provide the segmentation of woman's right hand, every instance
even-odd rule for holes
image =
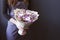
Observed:
[[[22,29],[23,28],[21,24],[19,24],[21,23],[12,18],[11,17],[9,21],[16,25],[16,26],[18,29]]]
[[[16,25],[17,28],[19,29],[18,32],[20,35],[25,35],[26,33],[26,32],[23,27],[22,28],[20,23],[21,22],[19,22],[12,18],[11,17],[9,21]]]

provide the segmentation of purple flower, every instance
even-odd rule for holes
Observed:
[[[29,10],[28,9],[25,13],[23,10],[17,10],[19,11],[15,14],[17,15],[19,19],[24,19],[21,21],[32,22],[33,22],[37,20],[38,17],[37,14],[38,16],[37,12],[36,12]],[[21,13],[21,11],[22,11],[22,12]]]

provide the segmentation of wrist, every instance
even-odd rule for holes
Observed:
[[[26,33],[26,30],[18,30],[18,34],[23,35],[27,34]]]

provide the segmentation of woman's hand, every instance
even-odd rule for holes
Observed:
[[[16,25],[18,29],[23,29],[23,27],[20,22],[16,21],[15,19],[11,18],[9,21]]]
[[[19,34],[21,35],[25,35],[26,33],[26,29],[23,28],[25,27],[24,22],[23,24],[21,20],[21,22],[17,21],[15,22],[17,22],[16,25],[19,30],[18,31]]]
[[[25,35],[26,33],[26,31],[20,23],[21,22],[16,21],[15,19],[11,18],[9,21],[16,25],[17,28],[19,29],[18,32],[20,35]]]

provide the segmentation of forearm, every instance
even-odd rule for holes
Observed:
[[[26,34],[26,29],[24,29],[24,25],[21,24],[19,21],[16,21],[15,19],[11,18],[9,21],[12,22],[13,24],[15,24],[18,29],[18,32],[20,35],[25,35]],[[21,25],[22,25],[22,26]],[[22,26],[23,26],[23,27]]]

